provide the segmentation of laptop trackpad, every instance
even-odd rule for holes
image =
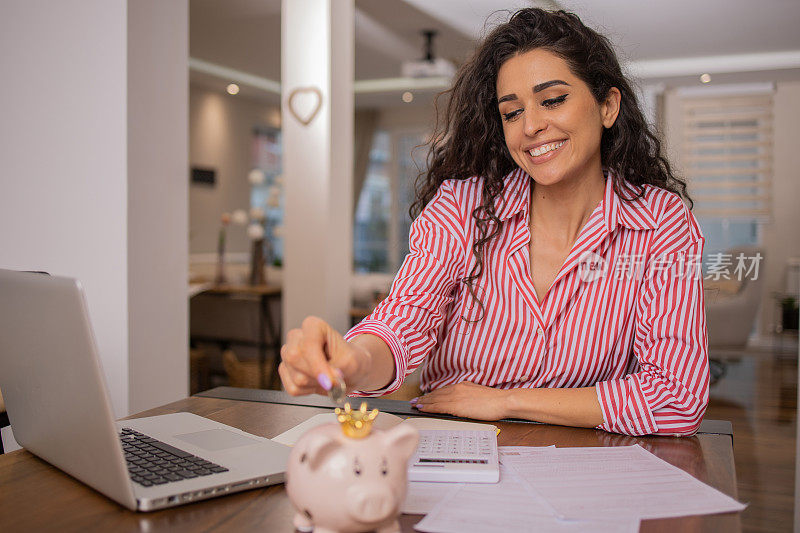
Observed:
[[[178,435],[174,436],[188,443],[202,448],[209,451],[216,451],[248,445],[257,444],[261,442],[224,429],[212,429],[203,431]]]

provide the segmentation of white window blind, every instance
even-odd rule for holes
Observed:
[[[681,98],[683,138],[681,144],[682,167],[688,182],[688,191],[694,202],[694,212],[697,217],[764,221],[771,215],[771,204],[773,120],[773,94],[769,89],[745,94],[718,94],[713,96],[685,95]]]

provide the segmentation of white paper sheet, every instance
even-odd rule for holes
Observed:
[[[519,448],[514,455],[505,456],[503,461],[517,472],[523,480],[547,502],[560,517],[572,519],[582,519],[588,517],[612,517],[634,512],[641,519],[662,518],[741,511],[745,506],[717,490],[701,482],[686,472],[662,460],[639,446],[620,447],[566,448]]]
[[[402,514],[427,514],[442,500],[462,487],[463,483],[421,482],[409,482],[406,498],[401,509]]]
[[[465,484],[461,483],[422,482],[409,482],[406,499],[402,508],[402,513],[407,514],[427,514],[442,500],[449,496],[451,492],[460,488]],[[501,459],[505,453],[513,453],[519,447],[513,446],[499,446],[498,451]],[[486,424],[474,424],[477,429],[488,429],[497,427]],[[415,418],[417,419],[407,419],[406,423],[421,420],[436,420],[432,419]],[[524,449],[531,449],[531,447],[520,447]],[[417,425],[418,429],[424,428]],[[471,429],[465,427],[462,429]]]
[[[558,519],[531,489],[508,467],[500,464],[500,482],[496,484],[465,484],[445,497],[415,526],[416,530],[428,533],[475,533],[521,531],[572,533],[582,533],[588,531],[601,533],[612,532],[633,533],[638,531],[639,520],[631,517],[601,520],[568,521]]]

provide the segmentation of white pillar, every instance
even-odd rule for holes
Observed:
[[[299,326],[306,315],[320,316],[342,332],[349,326],[350,286],[352,267],[352,170],[353,149],[354,0],[282,0],[282,114],[283,174],[285,187],[283,313],[284,331]],[[312,88],[318,89],[321,99],[319,110],[306,126],[293,115],[288,106],[293,94],[300,90],[291,103],[301,119],[308,119],[318,100]]]

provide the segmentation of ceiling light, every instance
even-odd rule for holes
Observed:
[[[238,85],[234,83],[232,83],[228,85],[226,89],[229,94],[234,95],[238,94],[240,89]]]
[[[411,103],[412,102],[414,97],[412,93],[409,91],[407,91],[402,94],[402,98],[403,102],[407,103]]]
[[[711,77],[710,74],[706,73],[705,73],[700,76],[700,81],[703,83],[708,83],[711,81]]]

